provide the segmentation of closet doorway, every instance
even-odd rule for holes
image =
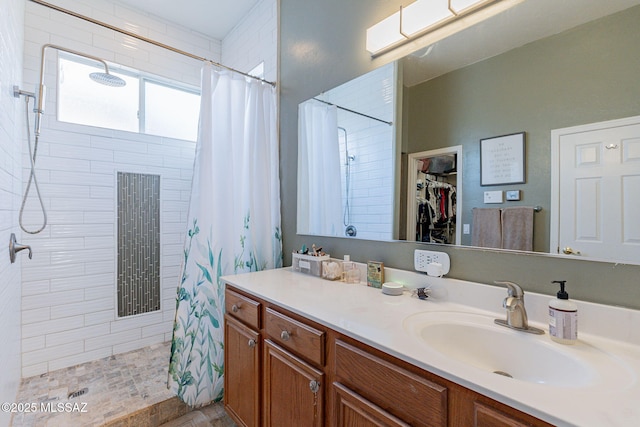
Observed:
[[[408,241],[414,241],[461,245],[461,234],[460,217],[462,197],[462,145],[408,154],[407,177],[407,225],[406,236]]]

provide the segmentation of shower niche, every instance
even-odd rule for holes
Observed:
[[[118,172],[117,178],[117,317],[123,317],[152,312],[160,310],[160,175]]]

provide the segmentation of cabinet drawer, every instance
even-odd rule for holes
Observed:
[[[447,391],[445,387],[428,380],[344,342],[336,339],[335,357],[336,379],[366,399],[393,415],[414,426],[447,426]]]
[[[259,314],[260,310],[260,303],[228,289],[225,292],[225,311],[230,315],[240,320],[249,326],[255,329],[260,329],[260,318]]]
[[[523,422],[523,421],[512,417],[496,409],[474,401],[474,420],[473,427],[522,427],[531,426],[532,424]]]
[[[362,426],[389,427],[411,427],[411,426],[368,401],[339,383],[333,383],[332,387],[336,406],[336,413],[335,426],[339,427]]]
[[[265,319],[265,329],[268,335],[276,342],[311,362],[319,366],[324,366],[325,342],[325,333],[289,317],[270,308],[267,308]]]

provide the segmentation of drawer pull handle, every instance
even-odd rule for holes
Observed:
[[[248,344],[249,347],[251,348],[255,348],[256,344],[256,340],[252,339],[249,339]]]
[[[239,310],[239,308],[237,304],[233,304],[231,308],[231,309],[233,313],[237,313]]]
[[[282,331],[280,336],[283,341],[287,341],[289,340],[291,335],[288,331],[284,330],[285,331]]]
[[[310,390],[315,394],[319,391],[320,387],[320,382],[319,382],[315,380],[311,380],[309,384]]]

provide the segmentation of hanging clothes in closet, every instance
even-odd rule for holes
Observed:
[[[455,222],[457,201],[456,196],[456,186],[448,183],[439,181],[426,180],[418,184],[417,211],[417,219],[416,240],[422,242],[455,243]]]

